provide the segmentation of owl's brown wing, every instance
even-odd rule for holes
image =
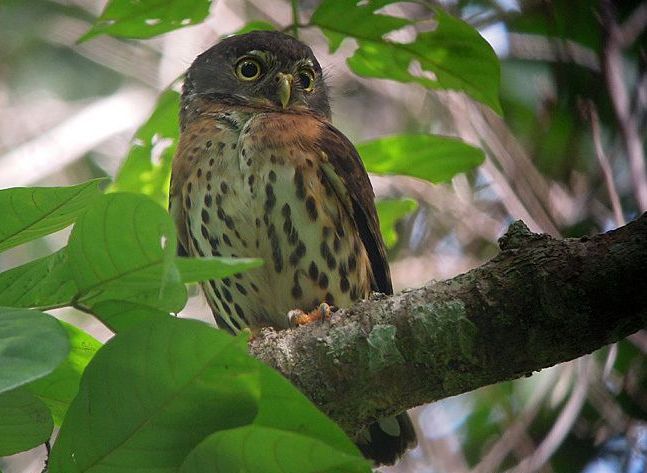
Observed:
[[[355,147],[342,133],[327,122],[322,122],[317,145],[324,155],[327,161],[323,166],[324,173],[338,196],[355,222],[357,229],[370,260],[373,273],[373,290],[387,294],[393,294],[392,285],[385,247],[380,231],[376,208],[374,201],[374,193],[368,175]]]
[[[177,185],[173,186],[173,177],[169,194],[168,212],[174,221],[177,233],[177,256],[189,256],[188,251],[188,247],[185,208],[183,208],[181,192],[181,187]]]
[[[187,229],[187,219],[183,193],[183,188],[186,182],[190,172],[190,155],[191,151],[188,145],[188,141],[184,135],[180,135],[180,140],[173,161],[173,166],[169,191],[169,201],[168,210],[175,223],[177,234],[177,252],[178,256],[189,256],[188,248],[189,249]]]
[[[373,290],[392,295],[392,285],[386,255],[386,251],[380,231],[376,208],[374,202],[374,193],[364,166],[354,146],[344,135],[328,123],[323,123],[319,137],[319,146],[327,161],[323,166],[325,174],[340,199],[352,217],[368,254],[373,272]],[[374,460],[379,464],[393,464],[402,453],[416,444],[416,434],[410,419],[405,411],[393,418],[385,419],[370,425],[367,432],[367,438],[356,443],[366,457]],[[386,424],[392,428],[385,429]]]

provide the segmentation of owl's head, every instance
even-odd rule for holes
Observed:
[[[226,102],[233,105],[237,104],[279,111],[307,110],[329,119],[330,113],[328,95],[321,68],[311,49],[306,45],[290,36],[279,32],[267,31],[254,31],[246,34],[228,37],[198,56],[188,70],[183,89],[183,99],[186,101],[196,97]]]

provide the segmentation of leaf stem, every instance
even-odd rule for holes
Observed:
[[[291,0],[292,18],[292,23],[291,27],[293,36],[297,39],[299,38],[298,32],[299,28],[299,19],[298,4],[298,0]]]
[[[72,300],[71,306],[75,309],[91,316],[100,322],[113,333],[116,334],[117,330],[110,324],[106,322],[103,318],[98,317],[96,313],[91,310],[93,309],[81,303],[78,299]]]

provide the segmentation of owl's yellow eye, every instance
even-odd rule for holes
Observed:
[[[300,84],[304,91],[309,92],[313,91],[314,85],[314,72],[310,68],[306,69],[299,70],[298,77]]]
[[[236,66],[236,74],[240,80],[247,81],[251,81],[256,79],[260,76],[261,72],[261,66],[259,62],[254,59],[248,58],[244,58],[239,61]]]

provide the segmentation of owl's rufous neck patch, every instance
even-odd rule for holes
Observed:
[[[323,122],[317,117],[308,113],[269,112],[259,115],[256,119],[252,118],[245,130],[254,145],[272,148],[292,147],[296,146],[303,150],[314,150],[322,131]]]

